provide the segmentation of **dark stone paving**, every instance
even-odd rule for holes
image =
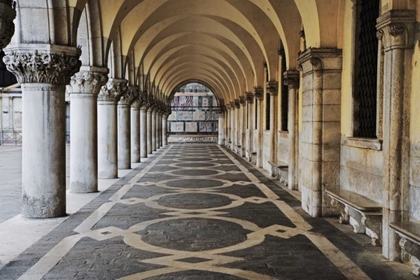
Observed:
[[[0,279],[17,279],[21,276],[29,279],[227,279],[416,279],[408,273],[401,275],[322,218],[311,218],[298,208],[301,203],[242,159],[231,153],[229,158],[216,144],[196,145],[173,145],[155,154],[148,166],[143,165],[134,170],[6,266],[0,270]],[[253,174],[247,177],[231,159],[237,160]],[[336,251],[336,256],[327,255],[325,247]],[[345,263],[339,254],[348,259]]]

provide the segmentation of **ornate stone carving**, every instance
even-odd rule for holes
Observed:
[[[136,88],[132,87],[128,87],[122,94],[120,99],[118,103],[120,105],[132,105],[132,104],[138,97],[138,92]]]
[[[127,82],[126,80],[116,79],[109,79],[107,83],[101,89],[98,97],[98,101],[105,101],[118,102],[118,101],[123,93],[127,90]]]
[[[246,96],[240,96],[239,99],[239,101],[242,106],[246,106]]]
[[[137,108],[138,109],[142,106],[142,102],[140,94],[140,89],[139,91],[138,87],[129,87],[129,91],[132,91],[133,93],[134,99],[131,105],[133,108]]]
[[[416,11],[408,10],[392,10],[380,16],[377,20],[377,30],[378,28],[377,36],[382,42],[386,51],[391,47],[411,48],[414,43],[415,30],[416,16]]]
[[[273,96],[278,95],[278,82],[276,81],[269,81],[270,82],[267,82],[266,86],[267,90],[271,96],[272,94]]]
[[[0,15],[1,13],[0,20],[0,48],[2,49],[6,47],[10,42],[13,35],[15,31],[15,26],[13,22],[16,16],[15,5],[16,7],[16,2],[13,0],[0,0]]]
[[[79,71],[81,64],[79,58],[81,54],[81,50],[79,49],[71,48],[75,50],[73,55],[64,52],[60,53],[54,53],[48,50],[46,51],[41,51],[35,50],[29,51],[22,49],[12,50],[14,49],[6,49],[3,60],[8,70],[15,75],[19,83],[43,83],[65,85],[70,84],[70,78]]]
[[[264,92],[263,88],[258,87],[254,87],[254,96],[259,100],[263,100],[264,98]]]
[[[299,87],[299,82],[300,76],[298,71],[289,70],[284,73],[284,84],[288,86],[290,90],[291,89],[298,89]]]
[[[235,99],[234,101],[234,105],[238,110],[240,107],[240,100],[239,99]]]
[[[103,71],[94,71],[86,70],[82,69],[82,70],[71,77],[69,86],[67,84],[67,93],[74,94],[80,93],[83,94],[99,94],[102,87],[107,83],[108,79],[108,68],[97,69]]]
[[[251,92],[246,92],[246,102],[250,103],[248,104],[253,104],[254,100],[254,94]]]

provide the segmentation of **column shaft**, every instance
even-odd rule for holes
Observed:
[[[147,158],[148,151],[147,148],[147,109],[144,107],[143,106],[140,110],[140,154],[141,158]]]
[[[136,106],[135,107],[131,107],[131,161],[134,163],[139,163],[140,161],[140,108]]]
[[[151,126],[152,132],[151,130],[152,136],[152,140],[151,138],[152,144],[151,142],[152,152],[156,151],[156,112],[157,111],[153,110],[151,116]]]
[[[115,101],[98,101],[98,172],[99,178],[104,179],[112,179],[118,177],[118,161],[117,138],[117,107]]]
[[[152,146],[152,115],[152,110],[150,107],[147,112],[147,152],[148,154],[152,154],[153,151]]]
[[[221,113],[219,114],[218,127],[218,143],[219,145],[223,145],[225,136],[224,135],[225,129],[224,124],[225,126],[225,113]]]
[[[162,124],[162,138],[163,146],[167,146],[168,145],[167,132],[167,115],[163,115]]]
[[[71,137],[70,160],[70,191],[74,193],[83,193],[98,192],[98,138],[97,115],[97,94],[86,94],[76,93],[70,95],[71,101],[70,109],[71,111],[70,133]]]
[[[130,110],[131,106],[127,104],[118,104],[118,169],[131,169],[131,146],[130,125],[131,124],[130,117]]]

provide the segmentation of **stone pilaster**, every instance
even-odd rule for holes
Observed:
[[[299,184],[302,192],[302,208],[312,216],[328,216],[336,211],[331,205],[325,191],[326,189],[333,190],[339,188],[340,154],[341,116],[341,104],[332,104],[325,96],[331,92],[341,92],[342,55],[339,49],[308,49],[299,56],[298,62],[301,68],[303,81],[302,96],[302,130],[299,141],[302,149],[299,154],[301,166],[301,171]]]
[[[113,78],[108,81],[106,85],[102,87],[98,96],[98,176],[102,179],[112,179],[118,177],[118,140],[117,135],[118,131],[117,124],[117,103],[121,97],[121,96],[127,89],[127,81]]]
[[[409,194],[409,159],[410,93],[408,89],[410,85],[411,58],[413,53],[416,17],[416,12],[409,10],[392,10],[377,18],[378,38],[382,41],[384,53],[384,69],[386,69],[383,80],[384,105],[383,110],[384,117],[383,146],[384,158],[383,199],[383,255],[391,260],[400,260],[399,236],[389,227],[389,223],[408,220],[409,204],[408,200]]]
[[[118,121],[118,169],[131,169],[131,106],[134,101],[138,96],[138,92],[134,87],[129,87],[126,91],[122,92],[120,100],[117,107]]]
[[[82,66],[81,71],[72,77],[70,83],[67,87],[67,92],[70,96],[71,104],[70,108],[71,112],[70,133],[71,137],[70,150],[70,191],[74,193],[89,193],[98,191],[98,130],[97,107],[97,100],[101,87],[105,85],[108,80],[108,68]]]
[[[0,23],[1,21],[0,30],[0,49],[2,49],[6,47],[10,42],[13,35],[15,31],[15,26],[13,22],[16,16],[15,6],[15,2],[10,0],[0,0]]]
[[[288,176],[288,188],[292,190],[298,190],[298,181],[299,159],[299,153],[298,149],[299,145],[298,124],[298,109],[299,83],[300,75],[298,71],[290,70],[284,73],[284,82],[288,87],[289,100],[288,109],[288,121],[289,135]]]
[[[22,119],[23,140],[22,163],[22,216],[30,218],[48,218],[64,216],[66,212],[66,160],[65,152],[66,148],[65,139],[65,85],[70,83],[70,78],[80,69],[81,63],[79,59],[81,53],[79,49],[71,47],[52,45],[24,45],[9,46],[5,51],[5,56],[3,60],[8,70],[14,74],[22,87],[24,113]]]

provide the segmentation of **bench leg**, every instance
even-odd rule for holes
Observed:
[[[360,212],[356,211],[352,208],[351,208],[346,205],[345,208],[345,212],[348,214],[349,218],[349,222],[352,227],[353,227],[353,231],[356,233],[364,233],[366,232],[366,228],[362,221],[362,215]]]
[[[340,212],[339,223],[343,224],[347,224],[349,223],[349,219],[348,215],[345,211],[345,209],[344,205],[338,202],[338,201],[331,197],[331,206],[339,210]]]
[[[410,258],[409,259],[411,263],[413,268],[412,273],[417,276],[420,276],[420,260],[419,262],[420,254],[420,246],[414,243],[403,236],[400,235],[401,238],[399,244],[401,248],[403,256],[405,253],[409,254]]]
[[[373,246],[381,246],[382,242],[381,238],[382,234],[381,235],[382,229],[382,215],[367,215],[363,214],[362,221],[362,222],[366,227],[366,233],[372,240],[372,242],[371,242]]]

